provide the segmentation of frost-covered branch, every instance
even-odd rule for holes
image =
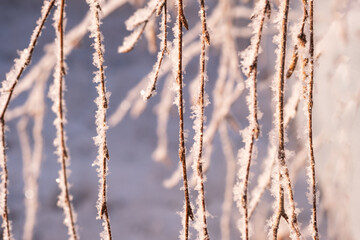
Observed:
[[[30,40],[29,46],[24,50],[20,53],[20,57],[16,59],[14,64],[10,71],[6,76],[6,80],[3,81],[1,86],[0,93],[0,130],[1,134],[0,139],[0,150],[1,154],[0,161],[0,166],[2,170],[1,177],[0,207],[1,214],[3,222],[2,224],[3,232],[3,239],[7,240],[12,239],[11,229],[11,225],[8,214],[8,206],[7,202],[8,190],[8,179],[7,160],[6,151],[5,128],[5,115],[7,110],[14,91],[17,84],[22,74],[25,69],[30,63],[35,46],[40,35],[47,18],[48,17],[53,6],[54,6],[55,0],[50,1],[45,1],[42,8],[41,15],[40,19],[37,21],[37,25],[34,30]]]
[[[12,95],[12,99],[14,99],[22,93],[26,91],[32,87],[35,81],[37,81],[40,74],[49,73],[48,76],[50,76],[52,69],[56,63],[56,54],[54,54],[54,49],[56,49],[56,45],[54,41],[53,43],[48,44],[45,48],[46,52],[42,57],[36,64],[32,66],[28,73],[24,75],[23,79],[22,79],[14,90],[14,94]],[[69,31],[64,35],[64,57],[66,58],[81,41],[88,31],[88,28],[91,21],[92,12],[88,12],[85,16],[80,23],[75,26]],[[125,4],[129,0],[108,0],[102,7],[103,18],[107,17],[113,12]]]
[[[101,22],[100,19],[100,6],[98,0],[87,0],[93,15],[91,24],[90,25],[90,37],[93,38],[94,42],[93,46],[95,51],[93,55],[93,63],[97,70],[93,82],[97,84],[96,88],[98,93],[98,96],[95,101],[97,105],[96,117],[97,135],[94,139],[95,145],[98,145],[98,155],[96,160],[94,163],[98,168],[97,170],[99,178],[100,189],[97,204],[98,218],[105,220],[103,221],[104,230],[101,234],[101,239],[111,240],[112,237],[109,214],[107,204],[107,180],[108,168],[107,163],[109,159],[109,154],[107,144],[107,137],[106,133],[108,128],[106,119],[106,115],[108,106],[108,93],[106,92],[104,66],[104,60],[103,56],[104,48],[102,44],[102,35],[100,29]]]
[[[258,71],[257,70],[258,58],[260,51],[260,44],[263,32],[265,18],[270,16],[270,4],[268,0],[261,1],[263,2],[258,2],[255,8],[252,19],[253,19],[252,25],[255,33],[251,40],[251,44],[242,54],[242,59],[243,71],[249,77],[246,81],[246,86],[249,90],[249,94],[247,100],[249,110],[249,114],[248,118],[249,122],[249,126],[242,132],[243,142],[245,143],[245,147],[239,151],[239,159],[240,169],[238,175],[238,182],[234,189],[235,200],[240,211],[243,210],[243,229],[239,229],[244,239],[249,239],[249,228],[248,205],[248,188],[251,162],[256,151],[255,140],[258,139],[260,130],[258,120],[257,80]]]
[[[193,127],[195,131],[193,151],[194,158],[193,165],[193,171],[196,172],[197,178],[196,177],[197,182],[195,188],[198,192],[198,196],[196,202],[198,208],[195,215],[195,227],[198,233],[198,240],[209,240],[210,238],[208,233],[205,200],[204,180],[203,165],[203,146],[204,124],[205,117],[204,114],[204,110],[207,104],[209,103],[208,98],[205,92],[205,82],[207,79],[205,67],[206,61],[206,44],[210,45],[210,39],[206,23],[205,3],[204,0],[200,0],[200,15],[202,26],[201,43],[200,66],[199,91],[199,94],[192,109],[193,111],[194,123]]]
[[[142,97],[147,100],[155,94],[157,93],[155,92],[160,69],[162,62],[166,52],[168,51],[167,46],[167,17],[168,19],[167,10],[167,1],[165,0],[163,4],[160,9],[162,9],[163,10],[161,28],[163,33],[161,41],[161,51],[158,53],[157,60],[153,68],[153,70],[149,75],[150,82],[147,88],[140,93],[144,96]]]
[[[183,229],[180,235],[180,239],[188,240],[189,236],[189,221],[194,219],[192,208],[190,202],[187,173],[186,160],[185,138],[184,133],[184,117],[183,78],[182,62],[183,54],[182,50],[183,48],[183,25],[187,29],[187,23],[184,16],[183,9],[183,0],[177,0],[176,4],[178,9],[177,14],[177,18],[176,25],[174,29],[175,33],[175,42],[174,46],[177,48],[176,65],[176,72],[177,102],[179,117],[179,159],[182,165],[182,171],[185,200],[183,221]]]
[[[263,161],[264,163],[263,172],[258,178],[257,184],[252,191],[251,196],[251,200],[249,204],[249,211],[248,215],[249,219],[250,219],[259,203],[261,198],[265,192],[266,188],[270,187],[271,181],[271,176],[275,166],[276,158],[277,160],[277,155],[276,151],[278,147],[273,141],[269,141],[271,145],[268,148],[266,157]],[[300,91],[300,84],[294,84],[292,91],[291,98],[289,98],[285,106],[284,111],[285,116],[284,125],[285,130],[291,121],[295,118],[298,108],[301,96]],[[275,134],[271,132],[268,136],[272,136]]]
[[[312,201],[311,199],[312,207],[312,215],[311,219],[312,231],[312,236],[314,240],[319,240],[319,234],[317,224],[317,203],[316,182],[315,165],[315,161],[313,145],[313,114],[312,116],[313,108],[313,97],[314,75],[314,18],[313,14],[314,8],[314,0],[309,0],[309,4],[310,36],[309,50],[310,56],[310,73],[308,87],[308,135],[310,159],[310,166],[311,170],[309,172],[311,187],[310,191],[312,196]]]
[[[227,127],[225,122],[222,122],[219,127],[219,131],[220,137],[222,144],[223,153],[225,157],[226,163],[226,172],[225,187],[224,200],[222,206],[222,215],[220,220],[221,234],[221,240],[230,240],[230,225],[233,202],[233,188],[235,180],[236,172],[236,160],[231,143],[228,133]]]
[[[137,10],[126,22],[127,30],[134,30],[129,36],[125,37],[122,45],[118,47],[118,53],[125,53],[130,52],[134,48],[136,44],[140,39],[150,19],[156,11],[160,12],[163,7],[166,11],[166,0],[152,0],[148,2],[146,7]]]
[[[25,104],[25,110],[22,114],[22,116],[18,124],[18,132],[23,159],[23,169],[24,189],[25,201],[24,199],[25,209],[25,219],[23,237],[24,240],[29,240],[33,239],[33,234],[36,221],[38,205],[38,190],[39,188],[38,181],[41,169],[41,165],[43,157],[43,137],[42,133],[45,114],[45,86],[47,78],[47,73],[41,76],[32,90]],[[31,149],[29,138],[27,132],[28,120],[30,116],[33,120],[33,128],[32,132],[33,146]]]
[[[299,32],[296,36],[296,43],[293,50],[291,61],[289,67],[287,71],[286,78],[290,78],[294,71],[296,67],[298,61],[299,55],[299,47],[304,48],[306,43],[305,26],[306,22],[308,18],[307,5],[307,0],[302,0],[303,4],[303,13],[301,21],[301,26],[300,24]]]
[[[285,149],[285,139],[284,116],[284,110],[285,74],[285,60],[286,52],[287,32],[289,5],[289,0],[284,0],[280,6],[280,12],[277,20],[280,32],[278,36],[276,36],[275,41],[278,45],[278,49],[276,50],[278,59],[276,68],[277,74],[274,80],[274,86],[276,93],[276,125],[278,132],[278,149],[277,153],[278,163],[278,183],[277,210],[273,216],[272,229],[272,239],[277,240],[280,220],[282,217],[287,221],[296,237],[296,239],[300,239],[301,236],[297,220],[296,209],[289,172],[286,162]],[[287,190],[290,209],[290,218],[286,212],[284,205],[284,188],[284,184]]]
[[[70,187],[68,181],[68,174],[69,156],[66,144],[66,133],[63,125],[66,123],[65,110],[65,102],[63,97],[64,93],[65,85],[64,77],[66,69],[64,51],[64,32],[65,10],[64,12],[65,4],[65,0],[59,0],[56,3],[57,8],[54,17],[54,27],[56,31],[56,51],[57,61],[54,73],[54,83],[50,88],[49,95],[53,102],[52,110],[57,115],[53,123],[56,128],[56,137],[54,141],[54,145],[56,148],[56,153],[58,156],[58,161],[61,165],[61,168],[59,172],[59,179],[57,179],[61,192],[58,198],[58,206],[64,209],[63,210],[65,215],[64,223],[68,229],[68,234],[70,239],[74,240],[78,239],[76,227],[76,217],[71,203],[72,197],[70,194]]]

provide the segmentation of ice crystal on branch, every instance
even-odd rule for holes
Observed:
[[[95,119],[97,135],[94,139],[95,146],[98,146],[98,153],[97,158],[94,163],[98,167],[97,169],[99,180],[99,191],[97,204],[98,218],[103,219],[103,224],[104,230],[100,235],[103,240],[111,240],[112,238],[108,208],[107,203],[107,179],[108,167],[107,163],[110,158],[107,145],[107,138],[106,134],[108,128],[106,119],[106,115],[108,106],[108,101],[109,93],[106,91],[104,59],[103,55],[104,53],[104,48],[102,44],[103,38],[100,29],[101,22],[100,17],[100,4],[98,0],[87,0],[87,2],[93,15],[92,17],[92,21],[89,28],[90,30],[90,36],[94,41],[93,46],[95,51],[93,55],[93,63],[97,70],[94,77],[93,82],[97,84],[96,89],[99,96],[94,100],[97,106],[97,110],[95,115],[96,121]]]

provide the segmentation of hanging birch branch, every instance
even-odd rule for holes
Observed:
[[[242,54],[242,59],[243,71],[249,77],[246,81],[246,86],[249,90],[249,94],[247,100],[249,110],[249,114],[248,118],[249,122],[249,126],[242,132],[243,142],[245,143],[245,147],[239,151],[239,159],[240,169],[238,173],[238,182],[234,190],[234,197],[240,212],[243,211],[243,224],[238,226],[243,226],[243,229],[239,229],[242,234],[243,239],[249,240],[249,227],[248,204],[248,188],[251,162],[256,151],[255,140],[258,139],[260,131],[258,120],[257,80],[257,70],[258,58],[260,51],[260,44],[264,26],[265,18],[270,16],[270,4],[268,0],[265,0],[256,4],[252,18],[253,20],[252,25],[255,33],[251,40],[251,44]]]
[[[93,15],[92,18],[92,22],[90,25],[90,37],[93,38],[94,42],[93,46],[95,51],[93,55],[93,63],[97,70],[94,77],[93,82],[97,84],[96,88],[97,90],[98,96],[95,101],[97,106],[96,117],[97,135],[94,139],[95,145],[98,145],[98,153],[97,158],[94,164],[98,167],[97,170],[99,178],[100,189],[97,203],[98,217],[99,219],[103,219],[103,224],[104,230],[100,235],[102,240],[112,240],[112,233],[111,231],[109,214],[107,202],[107,180],[108,168],[107,163],[109,160],[109,154],[107,144],[107,128],[108,130],[106,116],[108,105],[108,93],[106,92],[104,66],[104,57],[103,59],[104,48],[102,44],[102,35],[100,29],[101,22],[100,19],[100,11],[101,9],[98,0],[87,0],[91,11]]]
[[[285,70],[285,58],[286,52],[287,32],[289,5],[289,0],[284,0],[280,6],[280,12],[278,18],[278,22],[280,33],[275,39],[275,41],[278,45],[277,54],[278,59],[276,68],[277,74],[274,80],[274,84],[276,92],[276,115],[277,119],[276,122],[278,133],[278,149],[277,153],[278,163],[278,182],[277,209],[273,217],[272,228],[272,236],[273,240],[277,239],[279,227],[280,219],[283,218],[287,221],[296,239],[300,239],[301,236],[297,220],[296,208],[293,193],[289,172],[286,162],[285,149],[285,139],[284,116],[284,106],[285,78],[284,74]],[[286,213],[284,199],[284,184],[288,194],[290,216]]]
[[[201,43],[200,66],[199,91],[199,94],[196,102],[192,109],[193,111],[193,118],[195,118],[193,127],[196,133],[194,137],[195,142],[192,150],[194,158],[193,165],[193,171],[196,172],[197,178],[195,189],[197,190],[198,194],[196,202],[197,208],[198,208],[195,214],[195,227],[198,233],[197,239],[202,240],[209,240],[210,238],[208,233],[207,220],[207,216],[205,200],[205,194],[204,185],[205,179],[203,171],[203,146],[204,124],[205,118],[204,114],[204,110],[206,106],[209,102],[208,98],[205,92],[205,83],[207,79],[205,67],[206,61],[206,44],[210,46],[210,39],[206,23],[205,3],[204,0],[200,0],[200,10],[199,14],[201,19],[202,26]]]
[[[32,54],[38,39],[41,33],[45,23],[56,0],[49,1],[45,0],[42,7],[41,15],[33,32],[28,47],[19,54],[20,56],[15,62],[10,71],[6,75],[6,79],[2,83],[0,91],[0,150],[1,154],[0,158],[1,176],[0,208],[2,218],[3,238],[7,240],[12,239],[11,228],[11,224],[9,219],[7,199],[8,195],[8,178],[7,161],[6,150],[5,127],[5,115],[17,84],[24,70],[30,63],[32,58]]]
[[[54,74],[54,82],[49,91],[49,95],[53,102],[52,110],[57,115],[54,121],[54,125],[56,128],[56,137],[54,141],[54,145],[56,148],[56,153],[58,156],[58,161],[61,165],[61,168],[59,172],[59,177],[57,180],[61,192],[58,199],[58,206],[63,208],[65,216],[64,223],[67,226],[68,230],[69,239],[76,240],[78,239],[76,227],[76,216],[71,203],[72,197],[70,194],[70,187],[68,181],[68,174],[69,156],[66,144],[66,133],[64,127],[66,122],[65,111],[65,101],[63,97],[64,93],[65,85],[64,77],[66,69],[64,53],[64,40],[65,0],[59,0],[56,3],[57,8],[54,17],[54,27],[56,31],[57,59]]]
[[[311,200],[312,206],[312,215],[311,219],[312,231],[312,235],[314,240],[319,240],[319,234],[317,224],[317,203],[316,182],[315,165],[315,161],[313,145],[313,117],[312,113],[313,109],[313,97],[314,75],[314,19],[313,15],[314,9],[314,0],[309,0],[309,9],[310,31],[310,41],[309,45],[310,61],[310,77],[308,85],[308,134],[309,147],[310,161],[310,169],[309,173],[311,186],[310,190],[312,198]]]

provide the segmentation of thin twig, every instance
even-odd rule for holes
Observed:
[[[11,234],[11,224],[9,220],[8,211],[7,199],[8,193],[8,179],[7,160],[6,156],[5,135],[5,123],[4,118],[0,118],[1,136],[1,140],[2,144],[1,145],[2,158],[0,163],[1,165],[2,170],[1,179],[1,189],[2,187],[1,196],[1,209],[2,213],[1,213],[3,221],[2,225],[3,231],[3,239],[12,239]]]
[[[270,14],[270,4],[268,0],[264,0],[261,7],[260,13],[255,12],[252,19],[260,18],[259,24],[252,23],[256,29],[256,33],[253,37],[251,41],[252,44],[242,54],[244,67],[243,69],[248,78],[246,82],[246,85],[249,90],[249,94],[247,98],[249,111],[249,125],[245,130],[243,134],[243,139],[245,146],[243,150],[245,154],[241,154],[239,160],[241,165],[240,172],[238,173],[239,183],[242,179],[242,184],[240,192],[237,193],[242,195],[240,196],[236,196],[238,208],[242,208],[244,217],[243,231],[241,231],[245,240],[249,239],[249,228],[248,205],[248,186],[249,182],[250,168],[253,156],[255,140],[258,139],[260,133],[258,119],[257,81],[257,68],[260,45],[265,20]],[[251,53],[252,61],[250,62],[250,66],[245,66],[249,52]]]
[[[205,3],[204,0],[200,0],[200,14],[202,25],[201,43],[200,66],[200,90],[198,100],[195,104],[194,109],[195,116],[196,118],[194,122],[194,128],[196,132],[195,138],[194,149],[196,149],[195,153],[194,153],[196,160],[193,165],[194,169],[197,174],[197,184],[196,188],[198,191],[198,195],[197,204],[200,209],[197,212],[196,220],[199,221],[197,227],[199,239],[206,240],[210,239],[208,232],[206,214],[205,196],[204,183],[204,177],[202,161],[203,155],[203,146],[204,124],[204,111],[206,103],[205,102],[205,84],[206,72],[205,68],[206,56],[206,44],[210,45],[210,39],[206,23]]]
[[[224,200],[222,206],[222,210],[223,212],[220,220],[221,232],[221,240],[230,240],[230,223],[232,210],[233,196],[233,188],[235,180],[236,172],[236,161],[230,139],[228,133],[226,122],[222,122],[219,127],[219,131],[223,153],[225,155],[226,165],[226,172],[225,187]]]
[[[294,71],[296,67],[298,60],[299,52],[298,54],[299,49],[299,45],[301,47],[305,47],[306,41],[306,36],[304,32],[306,20],[307,20],[308,16],[307,7],[306,9],[307,4],[307,0],[302,0],[303,4],[303,13],[301,25],[299,32],[299,33],[297,36],[297,42],[294,47],[292,57],[291,62],[288,69],[286,76],[286,78],[290,78]]]
[[[2,171],[1,178],[1,194],[0,205],[1,213],[3,221],[2,225],[3,231],[3,239],[11,239],[11,225],[9,220],[8,211],[7,199],[8,193],[8,180],[7,159],[6,152],[5,129],[5,114],[9,105],[11,99],[15,88],[22,74],[26,67],[30,64],[35,46],[45,23],[56,0],[52,0],[50,1],[44,1],[42,14],[32,35],[29,45],[26,50],[21,53],[20,58],[15,61],[15,64],[7,75],[5,80],[2,85],[0,93],[1,94],[0,99],[1,99],[0,108],[0,128],[1,134],[0,138],[1,144],[0,143],[1,158],[0,163]]]
[[[95,138],[95,143],[98,147],[98,155],[95,163],[98,167],[98,173],[100,185],[99,196],[98,203],[97,201],[98,218],[104,220],[104,231],[101,235],[101,239],[112,239],[112,233],[111,231],[109,213],[107,203],[107,178],[108,168],[107,163],[109,160],[109,154],[107,144],[107,123],[106,116],[108,104],[105,82],[104,63],[102,39],[100,28],[101,23],[100,20],[100,11],[101,9],[98,0],[88,0],[88,3],[93,14],[93,21],[90,26],[91,36],[94,40],[94,60],[93,64],[98,68],[93,81],[98,84],[96,88],[98,93],[98,97],[95,101],[97,105],[96,117],[97,135]]]
[[[75,240],[79,239],[76,232],[75,220],[69,188],[67,168],[69,157],[66,145],[66,139],[64,127],[65,120],[64,111],[63,86],[65,73],[64,52],[64,22],[63,24],[64,16],[65,0],[60,0],[60,5],[57,6],[58,16],[58,20],[56,27],[58,43],[58,60],[54,76],[55,76],[53,88],[55,95],[53,109],[56,113],[56,120],[54,121],[57,131],[55,144],[57,148],[57,152],[61,166],[59,184],[61,191],[58,204],[63,208],[65,215],[64,223],[68,228],[68,233],[70,238]]]
[[[164,87],[163,87],[161,95],[161,99],[154,109],[156,113],[157,117],[157,146],[152,155],[153,159],[156,161],[168,164],[170,163],[170,158],[168,154],[168,140],[167,135],[168,123],[170,111],[173,105],[174,93],[173,91],[169,91],[171,85],[173,80],[170,74],[165,81]]]
[[[48,73],[47,76],[50,76],[52,69],[56,63],[56,54],[54,54],[54,49],[56,49],[56,45],[54,42],[47,44],[45,48],[46,52],[36,64],[34,64],[27,74],[24,75],[23,79],[19,83],[15,90],[14,94],[12,96],[12,100],[21,95],[20,93],[24,92],[32,86],[34,82],[38,80],[37,76],[40,74]],[[88,32],[88,27],[91,21],[91,12],[89,12],[83,17],[82,21],[65,34],[64,39],[65,44],[64,54],[65,58],[78,46],[82,39]],[[125,4],[129,0],[108,0],[102,7],[103,19],[109,15],[113,12],[118,9]]]
[[[161,6],[163,10],[162,22],[163,34],[161,46],[162,49],[157,58],[157,62],[155,65],[155,72],[153,72],[149,75],[151,76],[150,83],[146,91],[142,91],[142,94],[146,100],[147,100],[153,96],[155,92],[160,70],[161,65],[166,52],[168,51],[167,46],[167,1],[165,0],[163,5]]]
[[[278,176],[279,191],[278,196],[278,208],[275,214],[272,229],[273,235],[273,239],[276,240],[277,236],[281,217],[283,217],[288,223],[293,231],[294,231],[298,240],[301,236],[297,221],[296,209],[293,194],[289,173],[286,163],[285,150],[285,141],[284,118],[284,94],[285,84],[284,80],[285,62],[286,49],[287,35],[287,30],[289,6],[289,0],[285,0],[282,4],[280,23],[281,24],[280,33],[281,38],[279,44],[278,64],[277,93],[277,108],[279,145],[278,146],[278,159],[279,163]],[[284,206],[284,193],[283,178],[285,178],[286,185],[288,193],[289,202],[291,213],[289,218],[285,211]]]
[[[24,114],[20,119],[17,125],[17,129],[20,143],[21,153],[22,151],[23,167],[24,188],[25,202],[24,200],[25,208],[25,219],[23,239],[30,240],[33,238],[33,230],[36,217],[36,212],[38,207],[37,198],[38,187],[36,183],[37,178],[34,178],[32,169],[31,165],[33,160],[29,137],[27,131],[29,116]]]
[[[25,240],[29,240],[33,239],[33,234],[36,221],[38,205],[38,192],[39,186],[38,182],[43,156],[43,135],[42,135],[45,112],[45,94],[44,94],[47,77],[47,73],[39,76],[39,79],[29,96],[25,104],[26,108],[26,112],[24,112],[21,120],[20,120],[18,125],[21,129],[18,129],[23,158],[23,168],[25,201],[24,202],[26,210],[24,227],[23,238]],[[33,145],[33,149],[31,149],[26,130],[28,120],[23,120],[28,115],[33,118],[33,128],[32,133]]]
[[[272,143],[268,149],[267,157],[262,161],[265,163],[264,167],[264,171],[258,178],[258,183],[252,192],[252,199],[249,205],[250,210],[248,215],[249,219],[250,219],[259,203],[261,198],[263,195],[267,187],[269,187],[271,182],[271,175],[274,168],[277,156],[276,151],[277,146]],[[285,106],[285,113],[284,128],[286,129],[290,122],[295,118],[298,108],[300,101],[301,95],[299,89],[299,83],[293,86],[291,98],[290,98]],[[273,134],[269,134],[270,137]]]
[[[146,21],[133,32],[128,36],[124,38],[124,42],[123,45],[119,46],[118,51],[120,53],[127,53],[133,50],[136,44],[140,39],[145,29],[148,22],[149,21]]]
[[[4,105],[1,102],[1,110],[0,119],[4,119],[4,116],[7,109],[13,93],[16,85],[21,77],[24,70],[30,63],[32,58],[32,54],[36,45],[41,32],[55,2],[55,0],[51,0],[50,2],[44,1],[42,16],[41,16],[33,33],[28,47],[22,54],[19,59],[14,62],[16,62],[12,69],[7,75],[6,81],[13,81],[8,89],[4,89],[4,82],[1,91],[1,98]],[[22,63],[21,66],[17,66],[17,62]],[[14,77],[14,79],[10,78]]]
[[[312,121],[313,117],[312,113],[313,109],[313,96],[314,74],[314,29],[313,8],[314,8],[313,4],[313,0],[309,0],[309,4],[310,36],[309,50],[310,56],[310,77],[308,86],[308,133],[309,147],[310,155],[311,177],[311,181],[312,203],[312,219],[311,219],[313,230],[312,234],[314,240],[318,240],[319,236],[317,224],[317,213],[316,186],[315,164],[315,160],[313,146],[313,126]]]
[[[130,52],[134,48],[136,44],[140,39],[150,19],[156,11],[158,12],[164,5],[165,0],[153,0],[148,3],[147,7],[143,8],[145,9],[140,9],[131,16],[127,21],[127,26],[128,30],[132,30],[135,29],[129,36],[125,37],[125,38],[122,45],[118,47],[118,52],[121,53],[125,53]],[[144,10],[148,10],[150,7],[150,11],[146,14],[145,15],[140,17],[139,14],[144,15]]]
[[[194,219],[193,213],[190,202],[189,193],[187,174],[185,148],[184,126],[183,94],[182,56],[182,30],[184,22],[186,22],[183,11],[183,0],[178,0],[177,3],[178,10],[177,19],[177,46],[178,50],[177,63],[177,67],[176,80],[178,87],[178,101],[179,123],[179,158],[182,165],[183,180],[185,200],[185,216],[184,223],[183,227],[184,239],[188,240],[189,234],[189,219]]]
[[[56,0],[51,1],[44,1],[43,8],[41,16],[33,33],[28,47],[21,53],[20,58],[16,60],[14,65],[9,73],[7,74],[6,79],[3,83],[1,90],[0,117],[1,143],[0,147],[1,151],[1,160],[0,162],[2,170],[1,179],[2,184],[1,191],[1,204],[0,208],[3,221],[2,225],[3,229],[3,239],[11,239],[11,226],[8,215],[8,207],[7,203],[8,189],[8,181],[7,158],[6,154],[5,133],[5,114],[9,105],[11,99],[15,88],[22,74],[26,67],[30,64],[35,46],[45,23]]]

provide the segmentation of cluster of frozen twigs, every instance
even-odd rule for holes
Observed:
[[[36,219],[38,187],[37,183],[41,167],[43,144],[42,133],[46,92],[46,83],[54,68],[54,80],[49,95],[53,101],[53,110],[56,114],[55,124],[57,133],[54,143],[61,167],[57,181],[61,190],[58,203],[64,210],[65,216],[64,223],[68,228],[69,239],[79,239],[68,181],[69,156],[67,152],[65,127],[65,102],[63,98],[66,70],[65,59],[89,30],[94,49],[93,61],[96,68],[94,80],[98,92],[96,117],[97,135],[94,140],[98,150],[98,157],[94,163],[98,168],[99,181],[98,218],[103,219],[104,230],[100,238],[112,239],[107,201],[107,162],[109,158],[106,134],[109,125],[114,128],[129,113],[133,116],[139,116],[146,106],[146,101],[156,96],[158,81],[165,80],[156,106],[158,145],[152,157],[159,162],[169,161],[166,128],[173,102],[178,106],[179,122],[179,165],[171,177],[163,182],[166,187],[174,187],[182,180],[184,193],[183,226],[179,239],[189,239],[190,226],[195,226],[197,239],[206,240],[210,239],[205,191],[205,174],[209,168],[215,136],[219,133],[227,171],[224,191],[223,214],[221,218],[221,240],[230,240],[230,224],[234,216],[232,209],[234,201],[241,216],[237,224],[243,240],[251,238],[251,219],[268,188],[274,197],[272,216],[269,220],[268,238],[278,239],[281,232],[288,231],[291,239],[300,239],[309,234],[314,239],[319,239],[317,209],[318,203],[315,168],[314,144],[321,144],[321,139],[313,139],[312,121],[314,73],[314,0],[303,0],[293,4],[303,11],[300,20],[292,16],[299,9],[289,10],[290,0],[284,0],[277,4],[269,0],[257,0],[251,8],[249,3],[243,5],[230,0],[218,0],[213,8],[207,9],[205,0],[199,0],[199,21],[195,26],[189,26],[183,0],[150,0],[135,12],[125,23],[128,30],[132,32],[118,49],[120,53],[131,52],[144,33],[153,48],[156,42],[155,23],[159,22],[161,43],[153,71],[129,91],[115,112],[107,119],[108,95],[105,82],[104,49],[100,27],[102,19],[125,4],[129,0],[87,0],[90,10],[81,23],[69,31],[65,31],[65,0],[45,0],[41,16],[35,29],[28,48],[21,52],[13,67],[2,83],[0,109],[1,143],[1,172],[0,209],[2,217],[3,239],[12,239],[11,228],[7,205],[8,183],[7,159],[6,154],[5,122],[20,117],[18,126],[24,161],[25,194],[34,196],[25,199],[26,215],[23,239],[32,239]],[[261,160],[265,168],[257,178],[257,183],[250,189],[249,183],[252,163],[256,157],[257,141],[261,134],[261,116],[258,106],[258,86],[266,81],[259,82],[259,71],[262,67],[259,57],[264,36],[273,34],[277,57],[272,84],[274,113],[273,128],[269,134],[270,138],[267,157]],[[195,132],[193,147],[187,153],[185,146],[184,93],[183,72],[192,59],[199,57],[199,74],[189,86],[197,91],[191,91],[193,127]],[[308,166],[309,192],[311,206],[310,233],[300,225],[293,191],[297,173],[302,166]],[[308,128],[301,130],[307,133],[307,142],[294,160],[289,163],[290,158],[286,146],[286,128],[297,114],[297,110],[303,100]],[[54,23],[57,34],[54,42],[48,46],[46,54],[22,77],[23,72],[30,62],[34,48],[52,8],[56,8]],[[214,88],[210,97],[205,93],[207,53],[209,47],[221,49],[216,79],[212,78]],[[240,131],[235,115],[232,111],[233,105],[239,103],[244,92],[248,93],[247,99],[249,125]],[[235,132],[239,132],[244,144],[236,158],[229,134],[230,126]],[[24,104],[12,109],[8,109],[9,102],[24,92],[30,92]],[[239,38],[250,39],[250,46],[239,54],[238,42]],[[33,148],[25,130],[29,120],[33,121]],[[245,21],[251,19],[252,31],[235,23],[240,20]],[[212,99],[212,114],[206,118],[204,110],[209,103]],[[197,190],[196,204],[192,205],[190,189]],[[293,38],[289,38],[288,25],[294,25]],[[171,14],[177,18],[174,24],[170,21]],[[289,78],[292,91],[286,89]],[[285,225],[280,224],[282,219],[289,228],[283,229]],[[173,32],[167,31],[173,25]],[[263,218],[269,218],[265,212]]]
[[[255,140],[259,138],[260,130],[258,116],[257,86],[258,60],[261,42],[266,22],[271,20],[271,1],[259,1],[255,4],[252,16],[253,35],[250,46],[241,53],[241,65],[246,78],[245,84],[250,94],[246,98],[249,108],[249,126],[240,132],[245,146],[239,150],[238,162],[239,168],[235,181],[236,174],[233,151],[228,136],[226,122],[234,122],[230,107],[238,100],[244,89],[242,75],[239,70],[236,40],[239,36],[235,33],[247,33],[242,29],[237,29],[233,22],[237,18],[246,18],[251,10],[245,7],[234,7],[230,1],[219,1],[219,4],[207,18],[210,28],[215,34],[211,37],[213,45],[220,46],[222,50],[218,72],[213,93],[213,113],[206,129],[203,128],[203,108],[207,98],[203,91],[204,65],[203,58],[205,42],[209,42],[206,27],[203,20],[187,32],[184,36],[184,48],[181,56],[175,57],[176,47],[182,36],[174,29],[176,39],[170,51],[169,65],[164,62],[163,71],[159,73],[164,56],[164,49],[169,48],[166,44],[166,18],[163,16],[162,28],[164,32],[162,36],[162,49],[159,53],[157,62],[152,73],[130,92],[110,121],[115,126],[132,106],[138,106],[136,94],[143,88],[147,79],[151,82],[141,93],[148,99],[154,94],[158,77],[172,70],[171,63],[186,63],[200,53],[200,69],[199,73],[201,96],[193,96],[195,141],[192,151],[186,156],[188,163],[193,162],[193,174],[190,184],[200,191],[200,200],[199,209],[205,210],[204,185],[204,172],[209,168],[214,136],[219,130],[228,166],[225,196],[223,208],[224,212],[221,221],[222,239],[229,239],[229,225],[233,198],[242,216],[238,225],[243,239],[249,239],[249,221],[266,189],[270,185],[277,204],[270,222],[271,230],[268,236],[277,240],[281,217],[287,222],[293,239],[301,239],[301,231],[297,218],[297,212],[285,149],[285,129],[295,116],[302,95],[307,103],[308,131],[309,165],[309,173],[312,209],[311,230],[313,238],[318,240],[316,187],[315,182],[315,165],[312,134],[312,108],[314,57],[313,26],[313,2],[303,1],[303,15],[293,41],[292,59],[285,77],[285,59],[287,50],[289,1],[285,1],[278,6],[278,17],[274,20],[278,30],[274,43],[278,44],[276,74],[273,81],[274,103],[277,107],[274,122],[274,129],[270,135],[269,155],[263,163],[267,166],[263,174],[259,176],[258,185],[254,187],[250,199],[248,195],[249,176],[252,159],[255,158],[256,149]],[[182,153],[183,149],[182,136],[183,127],[182,110],[182,86],[173,87],[181,93],[177,94],[180,117],[180,156],[181,164],[172,177],[164,182],[166,187],[174,187],[182,178],[184,185],[185,194],[184,221],[184,237],[188,240],[188,218],[192,213],[189,207],[186,165]],[[157,109],[159,122],[158,132],[159,144],[154,153],[155,160],[165,162],[168,158],[164,125],[167,121],[174,93],[170,92],[169,85],[172,78],[168,77]],[[150,13],[142,21],[119,49],[120,53],[131,50],[140,37],[156,8],[156,1],[151,1],[145,9],[138,10],[129,21],[138,13],[146,10]],[[299,58],[301,63],[299,78],[303,85],[303,90],[299,89],[299,84],[294,84],[294,91],[285,106],[285,78],[290,78],[297,65]],[[199,224],[203,227],[203,235],[199,232],[200,239],[207,239],[206,216],[203,215],[203,222],[194,221],[195,228],[200,229]],[[196,33],[203,32],[196,47]],[[177,25],[181,20],[183,12],[179,12]],[[289,201],[285,203],[285,189]],[[142,108],[132,108],[135,113]],[[180,78],[177,67],[176,78]],[[200,10],[200,17],[204,12]],[[246,39],[250,35],[243,35]],[[132,26],[127,29],[133,30]]]

